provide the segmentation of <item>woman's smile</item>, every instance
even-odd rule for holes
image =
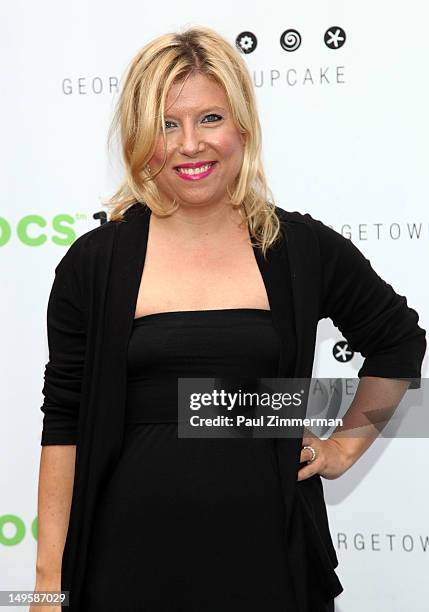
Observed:
[[[197,181],[205,178],[212,174],[216,167],[217,162],[209,162],[208,164],[196,168],[178,167],[175,168],[175,171],[181,179],[193,181]]]

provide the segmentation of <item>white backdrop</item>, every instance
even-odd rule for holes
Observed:
[[[376,270],[419,312],[421,326],[429,328],[429,305],[426,282],[429,231],[427,174],[429,131],[428,115],[429,7],[424,0],[347,3],[336,1],[250,3],[219,0],[214,4],[197,1],[149,3],[124,0],[120,3],[48,0],[36,2],[3,0],[2,150],[3,194],[0,213],[0,260],[2,284],[1,403],[2,443],[0,447],[0,589],[33,589],[36,544],[32,529],[37,513],[37,482],[40,450],[42,370],[47,359],[46,306],[55,266],[75,237],[96,226],[92,215],[102,209],[100,202],[112,193],[120,177],[117,161],[107,156],[106,139],[119,84],[130,58],[149,40],[163,33],[195,25],[210,25],[233,43],[241,32],[250,31],[257,37],[257,48],[244,56],[254,80],[264,136],[264,159],[269,181],[279,207],[309,213],[351,238],[370,260]],[[427,440],[378,440],[352,469],[338,480],[324,482],[331,528],[340,563],[337,570],[346,591],[336,599],[337,612],[361,612],[362,607],[375,612],[425,612],[429,602],[428,559],[429,546],[427,470]],[[355,377],[362,361],[360,355],[343,364],[332,358],[332,347],[342,336],[328,320],[320,323],[314,376]],[[299,32],[302,44],[294,51],[285,51],[279,42],[283,32],[291,27]],[[325,32],[339,28],[347,34],[344,45],[330,49],[324,42]]]

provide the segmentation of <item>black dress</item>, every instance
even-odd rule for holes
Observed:
[[[151,612],[238,612],[243,611],[288,612],[288,586],[283,529],[283,506],[277,462],[271,439],[234,437],[228,438],[177,438],[177,377],[276,377],[280,347],[270,311],[250,308],[199,311],[177,311],[152,314],[135,320],[128,350],[128,382],[125,438],[121,458],[100,496],[90,544],[84,591],[88,611],[111,610]],[[288,375],[292,376],[296,345],[291,319]]]

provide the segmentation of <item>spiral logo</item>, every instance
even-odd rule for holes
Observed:
[[[301,43],[301,35],[297,30],[293,29],[288,29],[282,33],[280,39],[280,43],[282,47],[285,51],[291,52],[296,50],[300,47]]]

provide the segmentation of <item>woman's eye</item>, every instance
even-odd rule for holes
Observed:
[[[209,117],[214,117],[217,119],[214,121],[209,121],[209,123],[216,122],[220,120],[222,120],[223,117],[217,114],[212,113],[205,116],[204,119],[208,118]],[[176,125],[175,122],[167,120],[166,119],[165,124],[166,129],[169,129],[169,125],[166,124],[169,124]]]
[[[219,120],[223,118],[220,115],[216,114],[208,114],[210,115],[206,115],[205,118],[210,117],[217,117],[218,119]]]

